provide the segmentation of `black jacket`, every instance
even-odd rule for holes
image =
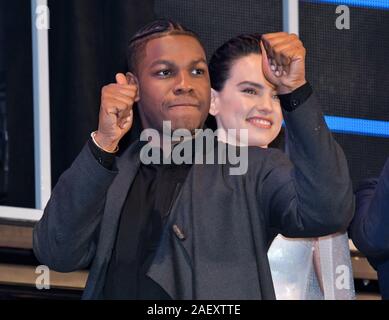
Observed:
[[[359,187],[356,193],[356,209],[355,216],[350,227],[350,236],[356,246],[362,253],[366,255],[373,267],[377,270],[380,288],[383,299],[389,299],[389,159],[388,159],[380,176],[379,179],[373,179],[363,182]]]
[[[284,113],[288,137],[289,157],[277,149],[248,148],[248,172],[243,175],[229,175],[230,164],[204,165],[193,165],[172,208],[155,258],[148,272],[149,276],[162,286],[173,299],[275,299],[267,253],[269,245],[278,232],[289,237],[315,237],[346,230],[354,212],[352,188],[347,165],[343,152],[334,140],[325,123],[316,99],[313,95],[295,111]],[[139,144],[133,144],[121,157],[116,159],[116,169],[111,171],[98,164],[87,145],[68,170],[63,174],[55,187],[42,219],[34,228],[34,251],[39,260],[53,269],[64,272],[85,268],[92,262],[89,276],[83,298],[90,299],[101,298],[108,264],[111,256],[122,206],[139,166]]]

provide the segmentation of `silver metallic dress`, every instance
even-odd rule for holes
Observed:
[[[338,299],[347,300],[355,298],[352,268],[347,234],[335,234],[329,236],[312,239],[292,239],[286,238],[280,235],[275,238],[268,252],[269,261],[275,290],[277,300],[333,300]]]

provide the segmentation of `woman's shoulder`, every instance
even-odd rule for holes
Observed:
[[[291,163],[288,157],[282,150],[274,148],[270,148],[248,147],[247,158],[248,166],[247,175],[261,179],[267,177],[268,173],[275,170],[279,170],[281,175],[286,173],[283,169],[290,170]]]
[[[248,163],[256,166],[260,161],[264,165],[277,166],[289,162],[287,155],[281,150],[276,148],[268,148],[252,147],[248,147],[248,151],[247,153],[248,159]]]

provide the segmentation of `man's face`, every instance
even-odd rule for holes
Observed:
[[[138,64],[139,100],[138,104],[143,128],[152,128],[162,132],[162,121],[171,121],[172,130],[184,128],[192,131],[203,126],[209,110],[210,102],[210,82],[205,53],[199,42],[194,37],[183,35],[171,35],[151,40],[146,44],[143,55]]]

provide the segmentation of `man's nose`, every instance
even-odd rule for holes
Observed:
[[[177,75],[177,77],[176,82],[174,87],[173,90],[176,95],[184,94],[192,92],[194,89],[190,75],[185,72],[182,72]]]

